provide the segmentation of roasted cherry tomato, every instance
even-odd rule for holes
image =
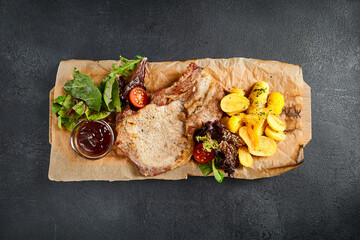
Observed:
[[[215,150],[211,149],[211,152],[208,152],[203,149],[203,143],[199,144],[194,148],[194,150],[193,154],[196,161],[200,163],[206,163],[210,161],[211,161],[214,156],[214,151]]]
[[[147,95],[144,89],[139,87],[136,87],[131,90],[129,94],[129,98],[131,102],[134,106],[139,108],[144,107],[147,103]]]

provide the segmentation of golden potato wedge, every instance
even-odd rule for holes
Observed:
[[[272,129],[276,131],[281,132],[285,130],[286,128],[286,124],[282,120],[275,116],[270,114],[267,118],[267,122]]]
[[[247,126],[247,131],[251,141],[251,148],[253,148],[255,150],[259,150],[260,146],[259,136],[257,134],[252,128],[251,126]]]
[[[267,125],[267,121],[266,123],[265,119],[263,119],[259,122],[261,123],[255,124],[253,125],[253,129],[255,133],[259,136],[263,135],[266,127]]]
[[[227,115],[232,116],[237,115],[241,113],[241,111],[235,111],[233,112],[226,112]]]
[[[240,128],[239,131],[239,135],[243,140],[248,147],[251,146],[252,146],[252,144],[249,134],[247,130],[247,126],[244,126]]]
[[[241,115],[235,115],[231,117],[230,118],[228,122],[228,125],[227,126],[230,132],[235,133],[238,131],[241,126],[242,120],[242,119]]]
[[[243,119],[243,120],[246,124],[253,125],[259,124],[263,121],[266,120],[266,115],[261,115],[261,116],[257,114],[246,114],[246,115]]]
[[[267,109],[271,112],[269,113],[276,115],[274,116],[279,116],[281,113],[284,106],[284,98],[282,94],[277,92],[274,92],[270,94],[267,102]]]
[[[239,94],[243,96],[245,95],[245,91],[242,89],[235,88],[231,88],[230,91],[230,93],[234,93]]]
[[[249,99],[251,103],[251,107],[258,108],[264,108],[267,102],[267,100],[269,92],[269,84],[263,81],[258,81],[254,86],[249,96]]]
[[[250,105],[250,101],[245,97],[239,94],[233,93],[231,93],[222,98],[220,104],[222,111],[227,112],[233,112],[237,111],[241,112],[246,110],[249,106]]]
[[[241,164],[245,167],[251,167],[253,164],[253,159],[251,155],[246,147],[240,147],[238,150],[238,155],[240,163]]]
[[[271,156],[276,152],[277,148],[276,142],[272,139],[268,137],[262,136],[261,137],[260,135],[259,140],[260,145],[258,150],[254,150],[256,149],[250,147],[248,148],[250,153],[255,156]]]
[[[221,123],[225,126],[227,127],[229,125],[227,125],[230,118],[227,116],[225,116],[220,119],[220,123]]]
[[[265,132],[266,136],[267,136],[277,141],[282,141],[286,139],[286,134],[285,136],[284,132],[278,132],[274,130],[269,126],[267,126],[265,130]]]

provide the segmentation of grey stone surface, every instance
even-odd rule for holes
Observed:
[[[359,132],[360,87],[360,1],[100,1],[20,1],[0,0],[0,7],[0,117],[0,239],[258,239],[358,239],[360,235],[360,149]],[[180,60],[209,57],[217,58],[244,57],[283,61],[303,66],[304,80],[312,87],[313,139],[305,149],[305,163],[298,168],[277,177],[252,181],[227,179],[221,185],[211,178],[192,177],[182,181],[88,182],[56,183],[47,179],[50,149],[48,141],[48,93],[54,85],[58,63],[66,59],[117,59],[120,54],[131,59],[137,54],[148,56],[150,61]]]

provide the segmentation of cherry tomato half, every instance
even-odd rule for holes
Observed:
[[[203,149],[203,143],[199,144],[194,148],[194,150],[193,154],[196,161],[200,163],[206,163],[210,161],[211,161],[214,156],[214,151],[215,150],[211,149],[211,152],[208,152]]]
[[[144,89],[139,87],[136,87],[131,90],[129,94],[129,98],[131,102],[134,106],[139,108],[144,107],[147,103],[147,95]]]

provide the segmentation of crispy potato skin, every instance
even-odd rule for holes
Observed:
[[[245,167],[251,167],[253,164],[253,159],[251,155],[246,147],[240,147],[238,150],[238,155],[240,163],[241,164]]]
[[[264,81],[258,81],[253,87],[247,100],[243,89],[230,89],[230,93],[221,100],[221,109],[230,117],[224,117],[222,121],[232,133],[238,133],[247,146],[243,146],[238,149],[238,155],[240,163],[245,167],[251,167],[253,163],[252,155],[264,157],[273,155],[277,149],[277,143],[274,141],[282,141],[286,139],[285,133],[283,132],[286,128],[286,124],[277,117],[280,115],[284,106],[284,98],[282,94],[278,92],[274,92],[269,95],[269,84]]]
[[[227,113],[230,112],[242,112],[246,110],[249,107],[250,103],[249,99],[248,99],[242,95],[237,93],[231,93],[222,98],[220,105],[222,110],[223,111]]]
[[[284,106],[284,98],[282,94],[277,92],[274,92],[270,94],[267,102],[267,107],[268,111],[269,111],[276,116],[279,116],[281,113]]]

